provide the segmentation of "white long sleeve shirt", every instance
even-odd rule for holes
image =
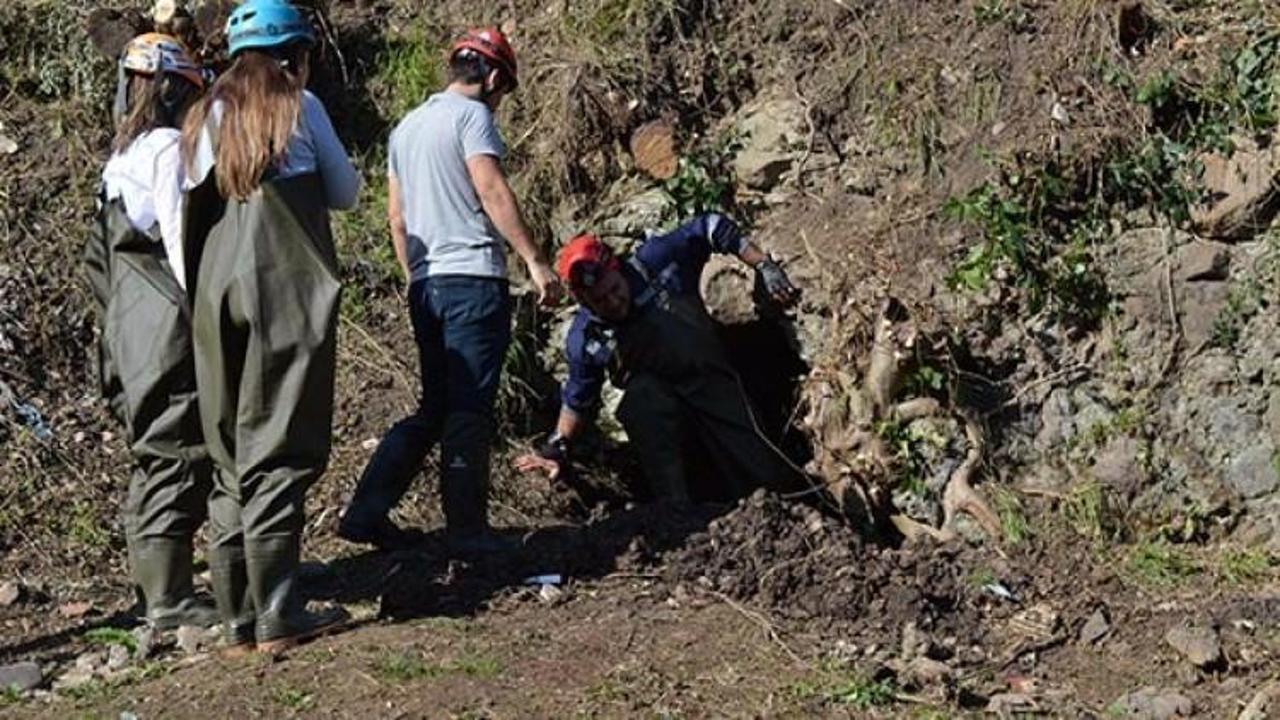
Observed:
[[[180,286],[186,288],[182,236],[183,172],[180,151],[180,132],[173,128],[159,128],[141,135],[128,147],[110,158],[102,175],[108,201],[121,198],[131,224],[138,232],[149,232],[158,225],[163,245],[171,268]]]

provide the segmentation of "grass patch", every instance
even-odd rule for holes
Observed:
[[[276,704],[294,711],[302,711],[308,709],[314,702],[314,695],[303,690],[281,686],[275,689],[272,694],[272,699]]]
[[[1007,543],[1012,546],[1017,546],[1031,538],[1033,534],[1028,518],[1017,493],[1006,488],[999,488],[994,495],[995,508],[1001,524],[1002,533]]]
[[[129,632],[120,628],[108,627],[101,627],[89,630],[82,636],[86,641],[92,644],[107,647],[114,645],[124,646],[132,654],[137,652],[137,639]]]
[[[786,690],[794,700],[844,706],[862,710],[888,706],[896,702],[897,688],[890,680],[876,680],[857,671],[846,663],[823,661],[811,676],[794,683]]]
[[[24,692],[16,685],[12,684],[0,690],[0,707],[21,703],[25,698]]]
[[[374,669],[378,677],[386,681],[396,683],[403,683],[438,676],[437,668],[429,665],[416,655],[408,652],[401,652],[389,655],[379,659],[374,665]]]
[[[390,683],[398,684],[453,675],[459,675],[479,679],[487,679],[498,677],[505,669],[503,663],[495,657],[470,651],[463,653],[460,657],[443,663],[429,662],[415,653],[404,651],[386,655],[375,662],[373,668],[378,677]]]
[[[1126,560],[1125,569],[1130,578],[1143,585],[1154,588],[1169,588],[1185,583],[1202,572],[1202,568],[1189,554],[1163,541],[1141,543],[1134,547]]]
[[[1061,515],[1071,529],[1081,536],[1091,540],[1100,540],[1109,534],[1109,527],[1105,495],[1100,484],[1095,481],[1086,481],[1073,487],[1060,506]]]
[[[1262,550],[1233,550],[1225,553],[1218,566],[1218,571],[1222,579],[1233,585],[1252,585],[1270,577],[1278,562],[1276,557]]]
[[[375,64],[379,71],[370,79],[370,87],[378,100],[379,112],[392,122],[396,122],[442,86],[443,80],[442,70],[444,51],[442,46],[430,40],[421,31],[415,31],[391,40]]]

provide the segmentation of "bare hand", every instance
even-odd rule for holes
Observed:
[[[538,301],[544,307],[553,307],[559,303],[564,294],[564,288],[560,280],[549,266],[544,262],[529,263],[528,269],[539,296]]]
[[[543,472],[552,483],[559,479],[563,471],[563,465],[555,460],[544,458],[534,452],[518,456],[513,462],[513,466],[518,472],[526,474],[537,472]]]

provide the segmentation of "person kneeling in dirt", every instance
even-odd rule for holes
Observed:
[[[733,254],[757,271],[758,280],[775,303],[790,307],[800,296],[780,266],[745,237],[731,220],[719,214],[706,214],[668,234],[650,237],[626,260],[619,259],[598,237],[588,234],[573,238],[559,253],[557,271],[581,305],[565,340],[570,373],[562,391],[562,406],[556,430],[537,452],[516,459],[520,472],[545,471],[555,480],[571,458],[573,443],[597,408],[606,372],[625,393],[617,414],[640,458],[653,494],[680,503],[694,499],[689,483],[686,451],[695,448],[711,460],[732,496],[744,496],[760,486],[789,492],[807,487],[806,477],[762,434],[739,377],[732,367],[699,292],[699,278],[712,253]]]
[[[179,126],[204,87],[202,75],[186,48],[173,37],[152,33],[130,40],[119,61],[118,126],[111,157],[103,172],[99,217],[86,247],[85,266],[101,321],[100,365],[103,390],[115,415],[124,423],[134,463],[123,514],[129,568],[144,602],[147,621],[163,631],[186,625],[211,626],[219,620],[213,604],[197,597],[193,587],[193,536],[206,517],[206,501],[212,485],[212,469],[199,424],[189,306],[186,294],[181,238],[182,186]]]

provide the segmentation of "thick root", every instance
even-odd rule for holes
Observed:
[[[943,501],[944,518],[943,529],[952,528],[956,514],[964,511],[975,519],[989,536],[999,540],[1003,535],[999,519],[979,493],[972,487],[971,479],[981,463],[984,452],[984,444],[981,432],[976,423],[967,420],[966,431],[970,445],[970,450],[964,462],[951,476],[944,492]]]
[[[956,532],[948,528],[939,529],[912,519],[902,514],[894,514],[889,519],[894,528],[910,543],[918,542],[923,538],[929,538],[939,543],[948,543],[956,538]]]
[[[910,422],[915,420],[939,415],[942,411],[941,405],[935,398],[917,398],[902,402],[893,407],[890,414],[891,419],[901,422]]]

